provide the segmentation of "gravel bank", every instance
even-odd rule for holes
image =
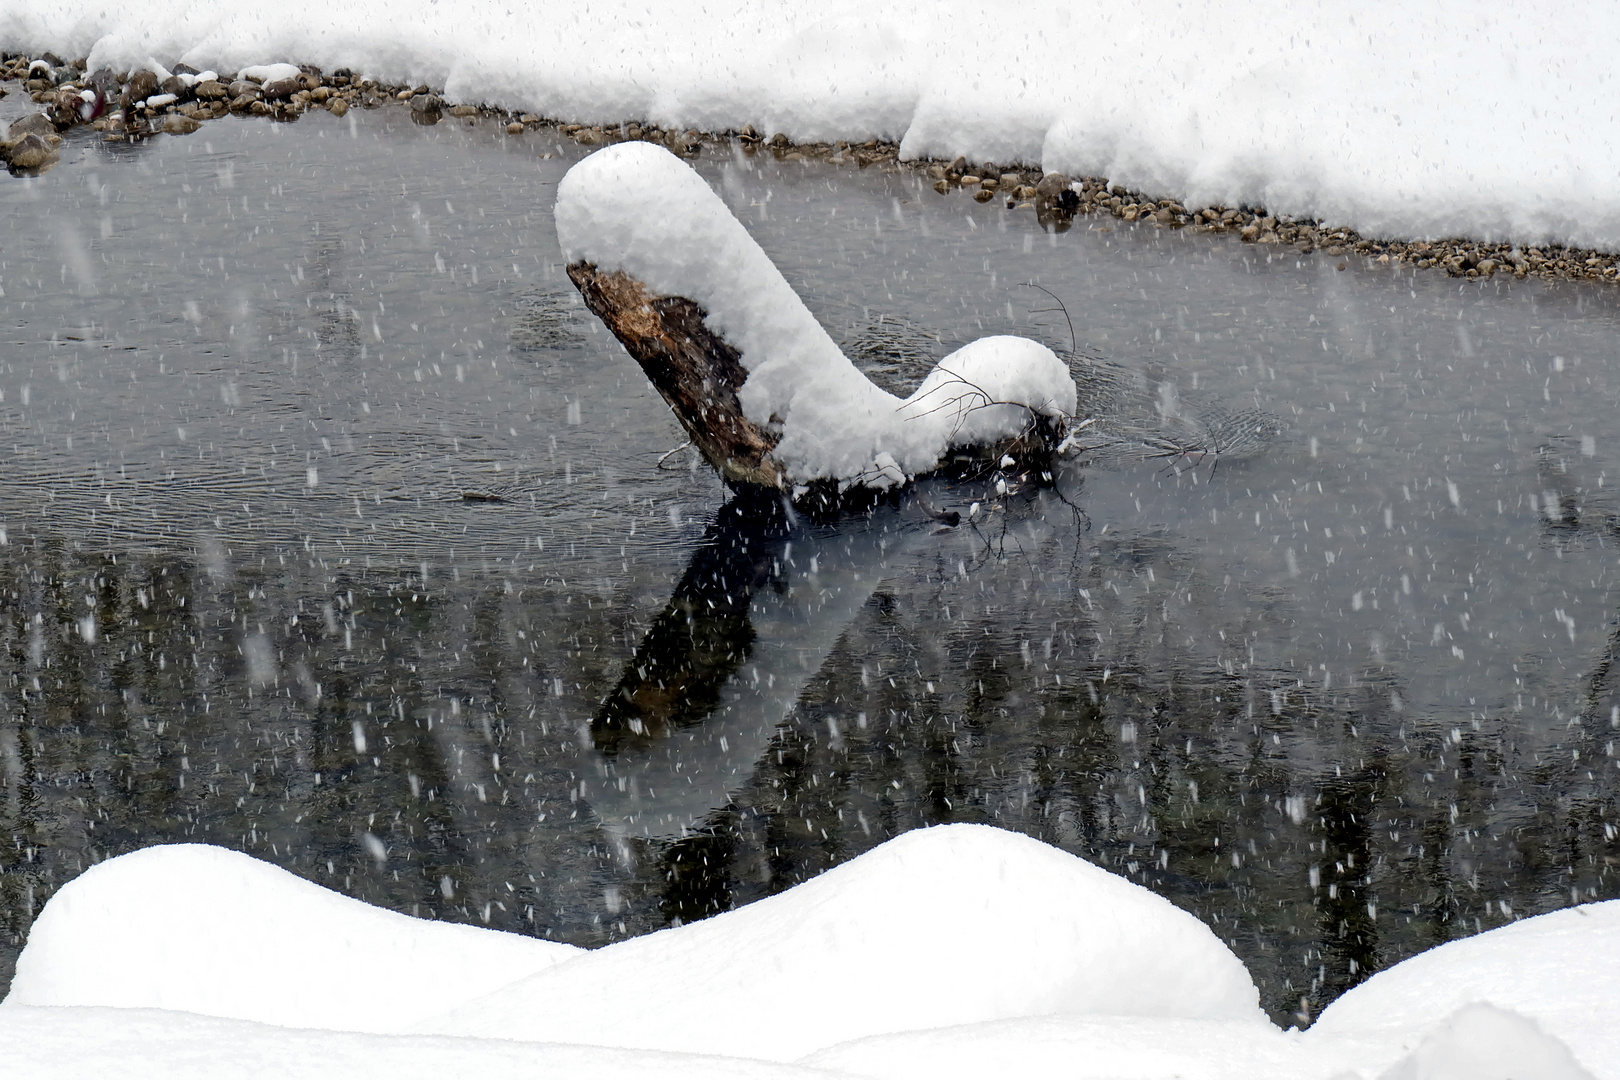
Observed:
[[[448,104],[434,87],[385,85],[342,68],[327,74],[312,66],[273,65],[231,73],[201,71],[180,64],[173,71],[87,72],[84,60],[68,61],[48,53],[39,57],[0,55],[0,94],[23,91],[44,110],[12,125],[0,143],[0,157],[14,175],[36,175],[57,164],[60,132],[86,122],[112,140],[190,134],[207,121],[235,114],[293,120],[313,108],[343,116],[349,108],[407,107],[414,122],[429,124],[458,119],[470,125],[486,123],[513,137],[541,127],[591,146],[626,140],[654,141],[687,158],[736,141],[749,153],[767,153],[782,161],[822,161],[835,165],[922,173],[941,196],[1003,201],[1009,210],[1032,210],[1046,228],[1067,229],[1077,215],[1103,215],[1151,226],[1237,234],[1243,241],[1342,258],[1341,270],[1353,255],[1377,265],[1409,264],[1469,279],[1502,275],[1609,282],[1620,279],[1620,254],[1559,246],[1527,247],[1454,238],[1434,240],[1373,240],[1323,221],[1275,216],[1262,207],[1190,207],[1089,177],[1075,178],[994,162],[900,162],[897,144],[880,141],[796,144],[779,134],[767,139],[750,127],[738,132],[669,131],[632,122],[612,127],[559,123],[534,115],[466,104]]]

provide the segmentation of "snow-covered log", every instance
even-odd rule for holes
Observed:
[[[913,395],[903,399],[883,391],[857,370],[816,320],[762,249],[697,173],[666,149],[632,141],[604,149],[574,166],[559,185],[555,217],[570,277],[589,305],[640,364],[709,462],[732,484],[801,492],[817,482],[885,489],[937,468],[953,450],[1018,443],[1022,451],[1049,450],[1065,436],[1077,399],[1069,368],[1050,349],[1029,339],[1003,336],[980,339],[942,359]]]

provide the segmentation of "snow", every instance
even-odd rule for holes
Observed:
[[[1575,1080],[1620,1076],[1620,1043],[1609,1029],[1619,991],[1620,901],[1563,910],[1443,946],[1378,974],[1339,1000],[1308,1032],[1280,1031],[1263,1016],[1249,973],[1209,928],[1146,889],[1031,838],[983,826],[949,825],[908,833],[784,893],[710,919],[587,952],[476,928],[440,924],[371,909],[241,854],[196,844],[153,848],[101,863],[57,892],[36,921],[0,1018],[8,1077],[394,1077],[569,1075],[583,1080],[702,1076],[786,1080],[1065,1075],[1081,1080]]]
[[[706,920],[615,944],[515,984],[421,1026],[428,1033],[549,1040],[568,1038],[615,1046],[702,1051],[788,1062],[822,1046],[876,1033],[1045,1013],[1218,1018],[1264,1023],[1257,992],[1244,966],[1201,922],[1152,893],[1033,839],[983,826],[957,825],[912,831],[788,891]],[[725,1017],[722,1024],[692,1024],[693,1016]]]
[[[1029,423],[1028,408],[1047,416],[1067,415],[1075,409],[1076,390],[1066,365],[1042,344],[1018,337],[985,337],[944,358],[913,396],[903,401],[876,386],[850,363],[753,238],[697,173],[669,151],[648,143],[626,142],[601,150],[575,165],[559,184],[555,212],[559,240],[567,260],[590,262],[603,271],[623,270],[658,295],[690,298],[707,310],[706,324],[738,350],[749,376],[737,395],[747,417],[763,426],[780,424],[781,439],[774,451],[795,483],[827,478],[885,487],[933,468],[949,448],[1020,434]]]
[[[256,81],[260,83],[268,83],[297,77],[301,70],[295,65],[287,63],[273,63],[242,67],[238,73],[238,78]]]
[[[292,1026],[370,1032],[389,1032],[581,953],[570,945],[395,914],[340,895],[247,855],[206,844],[152,847],[96,865],[57,891],[33,925],[5,1005],[78,1005],[168,1009]]]
[[[1611,1024],[1593,1023],[1595,1017],[1614,1014],[1620,1003],[1620,900],[1573,907],[1511,924],[1487,933],[1450,942],[1382,971],[1340,997],[1320,1015],[1311,1034],[1366,1038],[1413,1048],[1425,1031],[1473,1002],[1486,1002],[1519,1013],[1568,1045],[1588,1067],[1603,1064],[1608,1075],[1620,1075],[1620,1030]]]
[[[177,0],[9,0],[0,14],[0,47],[81,55],[117,69],[155,59],[221,70],[288,61],[354,69],[393,82],[442,84],[451,100],[481,101],[577,122],[651,121],[670,128],[740,129],[746,124],[802,140],[899,138],[907,155],[1041,164],[1200,204],[1245,202],[1352,226],[1369,236],[1494,238],[1620,248],[1620,114],[1612,109],[1608,52],[1592,45],[1620,34],[1620,10],[1594,0],[1570,0],[1553,19],[1534,4],[1481,7],[1464,0],[1309,5],[1263,0],[1236,9],[1214,0],[1139,0],[1126,8],[1093,0],[1030,0],[1013,19],[997,7],[960,0],[804,5],[771,0],[595,0],[590,5],[512,5],[501,0],[362,0],[312,9],[270,4],[249,10]]]
[[[1540,1080],[1592,1080],[1592,1075],[1579,1065],[1567,1046],[1543,1032],[1535,1023],[1516,1013],[1485,1003],[1475,1003],[1464,1007],[1430,1031],[1415,1050],[1386,1073],[1381,1080],[1519,1080],[1528,1076]]]

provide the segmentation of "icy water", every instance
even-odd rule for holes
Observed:
[[[48,896],[93,862],[156,842],[203,841],[239,848],[350,895],[407,912],[594,945],[715,913],[782,890],[905,830],[945,821],[986,822],[1026,832],[1125,874],[1200,916],[1247,961],[1279,1022],[1314,1012],[1369,973],[1437,943],[1581,900],[1617,896],[1616,605],[1617,310],[1612,291],[1506,280],[1471,283],[1099,219],[1044,233],[1030,214],[935,194],[915,177],[706,151],[699,163],[816,312],[876,376],[901,384],[929,358],[984,333],[1022,332],[1067,349],[1068,329],[1030,279],[1062,296],[1076,325],[1081,380],[1104,379],[1152,423],[1263,408],[1288,424],[1265,453],[1239,460],[1084,461],[1000,496],[994,476],[928,487],[929,505],[979,517],[944,530],[912,499],[828,524],[734,503],[690,454],[664,404],[572,295],[549,220],[553,188],[580,148],[455,122],[419,128],[398,108],[283,124],[230,120],[134,147],[75,134],[47,176],[0,182],[0,602],[0,837],[0,986]]]

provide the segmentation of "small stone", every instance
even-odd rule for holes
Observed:
[[[332,97],[325,104],[326,109],[333,115],[337,117],[341,117],[345,115],[349,108],[349,103],[343,97]]]
[[[413,112],[418,113],[438,112],[442,106],[442,101],[438,96],[431,94],[416,94],[409,99],[409,106]]]
[[[297,78],[289,78],[277,80],[264,84],[261,91],[267,100],[286,100],[303,88]]]
[[[599,129],[591,128],[582,128],[574,133],[575,140],[583,145],[597,145],[603,141],[604,135]]]
[[[994,197],[994,192],[988,189],[982,188],[973,194],[974,200],[980,202],[987,202]]]
[[[1486,259],[1477,264],[1477,268],[1481,275],[1489,275],[1495,271],[1500,265],[1495,259]]]
[[[1250,224],[1243,227],[1240,232],[1241,239],[1245,242],[1254,242],[1258,240],[1261,231],[1257,225]]]
[[[1036,187],[1025,185],[1020,185],[1014,191],[1014,195],[1017,199],[1024,200],[1031,200],[1037,198],[1039,193]]]
[[[309,92],[311,100],[317,103],[323,103],[331,98],[336,92],[333,88],[326,86],[318,86]]]
[[[155,73],[145,70],[140,70],[131,74],[126,84],[125,93],[129,101],[134,102],[145,100],[159,92],[159,82]]]
[[[459,118],[466,117],[474,117],[478,115],[478,111],[477,107],[466,104],[461,104],[455,106],[448,110],[450,116]]]
[[[1021,185],[1023,181],[1022,174],[1015,172],[1004,172],[999,177],[999,185],[1004,188],[1015,188]]]
[[[244,94],[229,102],[229,110],[237,112],[250,111],[255,104],[260,105],[264,104],[253,94]]]
[[[1348,265],[1347,261],[1341,259],[1336,265],[1336,271],[1344,271],[1347,269]]]
[[[785,148],[791,145],[791,140],[783,133],[778,132],[770,139],[770,145],[774,147]]]
[[[172,94],[177,98],[182,98],[190,93],[191,87],[177,75],[172,75],[167,79],[163,80],[159,85],[160,91],[166,94]]]
[[[165,117],[162,126],[162,131],[167,134],[174,135],[184,135],[194,133],[202,126],[198,120],[180,113],[175,113]]]
[[[976,187],[980,185],[982,181],[978,175],[968,174],[962,176],[960,182],[965,187]]]
[[[251,100],[247,106],[247,111],[256,116],[263,116],[271,114],[273,110],[269,104],[260,100]]]
[[[524,125],[520,122],[512,122],[507,125],[507,133],[513,135],[521,134],[524,130]]]
[[[217,80],[208,80],[197,85],[194,89],[195,95],[200,99],[208,100],[223,99],[229,95],[229,89],[223,84]]]
[[[397,100],[404,101],[410,100],[414,96],[414,91],[410,89],[406,89],[398,92],[395,96]]]
[[[257,100],[261,95],[260,85],[249,80],[239,79],[228,84],[227,95],[232,99],[247,96]]]
[[[1058,193],[1069,189],[1070,181],[1068,176],[1061,173],[1053,172],[1045,175],[1035,186],[1035,191],[1038,196],[1049,199],[1055,197]]]
[[[953,173],[959,176],[967,172],[967,164],[964,156],[957,156],[947,167],[947,173]]]
[[[951,185],[947,180],[942,178],[935,181],[933,185],[934,190],[943,195],[949,193]]]
[[[990,177],[986,177],[980,180],[981,188],[988,191],[994,191],[1000,186],[999,182],[996,178]]]
[[[1264,244],[1277,244],[1282,241],[1277,232],[1269,230],[1261,232],[1258,242]]]
[[[542,118],[537,115],[526,113],[519,117],[519,121],[525,125],[530,125],[542,123]]]

